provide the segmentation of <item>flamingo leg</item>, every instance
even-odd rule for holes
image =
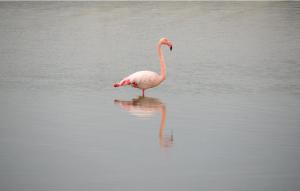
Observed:
[[[138,86],[136,82],[133,82],[132,85],[134,88],[138,88]]]
[[[144,98],[144,89],[142,89],[142,95]]]

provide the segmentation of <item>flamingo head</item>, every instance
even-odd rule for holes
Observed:
[[[170,50],[171,52],[172,50],[173,45],[172,45],[171,41],[170,41],[166,38],[161,38],[159,42],[159,44],[163,44],[169,46]]]

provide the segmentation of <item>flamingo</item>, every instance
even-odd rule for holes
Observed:
[[[118,83],[114,83],[114,87],[119,87],[123,86],[130,85],[135,88],[138,88],[142,90],[142,96],[144,97],[146,88],[147,89],[152,88],[157,86],[161,83],[166,79],[166,67],[163,54],[161,49],[162,45],[167,45],[170,49],[171,52],[172,50],[172,43],[166,38],[161,38],[158,43],[157,48],[158,53],[160,61],[160,74],[150,71],[139,71],[132,74],[126,77]]]

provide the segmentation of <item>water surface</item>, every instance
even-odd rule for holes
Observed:
[[[10,191],[61,190],[195,190],[231,190],[296,191],[300,189],[300,10],[300,2],[178,2],[174,3],[158,2],[91,2],[87,3],[57,2],[22,2],[6,3],[0,2],[0,182],[0,190]],[[173,52],[164,49],[167,67],[167,79],[160,87],[146,91],[146,98],[139,97],[142,92],[132,88],[113,88],[112,84],[129,74],[139,70],[160,71],[156,49],[157,40],[165,36],[174,43]]]

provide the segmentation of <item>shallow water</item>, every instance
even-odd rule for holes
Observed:
[[[41,190],[239,190],[280,190],[295,191],[300,189],[300,10],[300,2],[234,2],[164,3],[159,2],[131,3],[122,2],[68,3],[22,3],[12,3],[0,3],[0,190],[26,191]],[[159,72],[156,43],[164,35],[174,43],[173,52],[164,49],[167,67],[167,79],[160,87],[146,91],[146,98],[140,98],[141,92],[132,88],[113,88],[112,84],[132,72],[148,69]]]

